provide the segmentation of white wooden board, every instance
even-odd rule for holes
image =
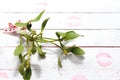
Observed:
[[[0,12],[38,12],[44,9],[48,11],[46,12],[120,12],[119,7],[120,9],[119,3],[120,5],[120,1],[118,0],[83,0],[85,1],[81,0],[48,0],[50,1],[46,0],[1,0],[0,5]]]
[[[41,26],[40,22],[44,19],[50,17],[51,17],[46,27],[45,33],[44,36],[56,38],[55,33],[56,31],[60,31],[65,32],[70,30],[74,30],[75,31],[81,35],[84,35],[84,37],[80,37],[69,43],[66,45],[69,46],[75,44],[85,50],[85,55],[81,57],[81,56],[77,57],[73,55],[69,55],[67,58],[62,61],[63,67],[62,69],[58,69],[57,62],[58,55],[61,51],[56,47],[50,44],[45,44],[43,49],[47,52],[46,59],[41,60],[43,59],[38,58],[38,55],[34,55],[31,60],[33,73],[31,80],[119,80],[120,78],[120,36],[120,4],[119,6],[120,2],[119,0],[1,0],[0,3],[0,80],[22,80],[22,79],[21,75],[17,72],[17,67],[19,63],[18,59],[15,57],[13,53],[16,45],[18,44],[19,40],[16,36],[3,33],[4,32],[4,28],[9,28],[8,23],[10,22],[14,24],[16,21],[21,20],[22,22],[26,22],[27,20],[32,19],[38,15],[40,11],[45,10],[46,10],[46,12],[39,23],[33,23],[34,29],[36,29],[39,33],[40,26]]]

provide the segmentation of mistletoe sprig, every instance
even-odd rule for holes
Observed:
[[[62,53],[59,55],[58,60],[58,65],[61,69],[62,68],[61,57],[62,55],[66,56],[70,53],[73,53],[75,55],[83,55],[85,53],[81,48],[74,45],[73,45],[70,47],[64,45],[63,42],[66,41],[74,39],[80,36],[80,35],[73,31],[63,32],[56,32],[56,38],[48,38],[43,36],[43,34],[45,27],[47,23],[50,18],[46,18],[41,24],[39,33],[37,33],[35,29],[34,31],[32,28],[32,23],[35,22],[39,21],[40,20],[42,16],[45,11],[42,11],[36,18],[28,21],[24,23],[25,22],[16,22],[15,25],[16,26],[20,28],[24,28],[25,29],[26,27],[26,30],[17,30],[17,32],[19,35],[20,42],[18,46],[15,48],[14,53],[15,56],[19,56],[18,57],[21,63],[20,64],[18,68],[19,72],[22,76],[24,80],[30,80],[32,74],[31,63],[31,56],[35,54],[39,54],[40,58],[45,57],[46,53],[47,52],[44,52],[42,48],[43,48],[42,42],[43,43],[50,43],[56,46],[61,49]]]

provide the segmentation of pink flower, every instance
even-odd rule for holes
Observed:
[[[15,33],[18,29],[16,26],[11,23],[8,23],[9,27],[4,29],[4,33]]]

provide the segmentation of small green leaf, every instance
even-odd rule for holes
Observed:
[[[64,39],[65,41],[73,39],[79,37],[79,34],[78,34],[73,31],[68,31],[70,32],[66,32]]]
[[[60,37],[63,38],[65,37],[65,33],[63,32],[56,32],[57,37],[60,38]]]
[[[27,25],[27,23],[17,22],[16,21],[15,26],[22,27],[26,27]]]
[[[56,35],[60,40],[60,35],[57,31],[56,34]]]
[[[23,62],[23,57],[21,53],[19,56],[20,63],[21,62]]]
[[[47,57],[45,56],[46,52],[41,52],[43,53],[39,53],[39,56],[43,58]]]
[[[43,52],[41,48],[42,47],[38,47],[37,49],[40,56],[41,57],[45,57],[46,52]]]
[[[48,19],[45,19],[42,23],[41,31],[43,31],[47,23],[50,18],[46,18]]]
[[[69,52],[71,52],[76,55],[84,55],[85,54],[84,50],[78,47],[74,46],[71,47],[67,49],[69,49]]]
[[[31,51],[33,55],[34,54],[35,54],[37,50],[36,51],[36,46],[34,44]]]
[[[30,32],[32,25],[31,23],[27,23],[27,28]]]
[[[61,57],[62,56],[59,56],[58,61],[58,65],[61,69],[62,68]]]
[[[15,56],[17,56],[21,54],[24,50],[24,46],[22,45],[18,45],[15,50],[14,53]]]
[[[24,76],[25,73],[24,66],[26,62],[26,60],[25,60],[19,65],[18,69],[21,75]]]
[[[39,21],[41,17],[45,11],[42,11],[36,18],[28,21],[29,22],[35,22]]]
[[[24,80],[30,80],[32,73],[31,67],[30,67],[26,69],[24,76]]]

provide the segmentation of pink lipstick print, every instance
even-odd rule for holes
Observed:
[[[73,75],[72,80],[87,80],[85,76],[83,75],[78,74],[74,76]]]
[[[71,27],[76,27],[80,26],[80,18],[77,16],[71,16],[67,18],[67,25]]]
[[[108,54],[110,53],[100,53],[96,55],[97,62],[100,66],[104,67],[109,66],[112,64],[112,57]]]
[[[46,2],[40,2],[36,4],[36,8],[37,6],[36,11],[39,11],[46,10],[46,9],[48,5]]]

